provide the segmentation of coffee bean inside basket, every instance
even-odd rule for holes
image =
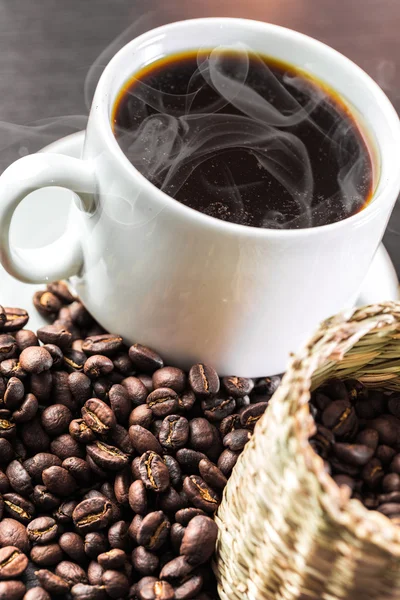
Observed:
[[[212,365],[196,364],[186,373],[173,365],[166,365],[157,352],[138,343],[126,348],[121,337],[104,332],[61,281],[35,294],[35,306],[51,322],[36,333],[23,329],[29,316],[21,309],[0,309],[0,580],[6,598],[22,598],[27,580],[32,588],[24,598],[28,600],[69,597],[73,600],[119,598],[171,600],[213,600],[218,597],[211,562],[217,536],[214,518],[225,486],[235,464],[280,382],[279,376],[254,380],[235,376],[220,378]],[[382,463],[392,448],[371,440],[360,441],[351,467],[379,450]],[[331,420],[342,431],[352,430],[354,417],[344,423],[343,419],[349,401],[337,392],[334,400],[347,403],[332,411]],[[385,482],[385,490],[394,490],[400,480],[400,461],[394,460],[394,470]],[[319,443],[333,444],[334,434],[322,426]],[[337,459],[347,458],[349,440],[343,440]],[[386,501],[385,514],[392,514],[393,497]],[[11,329],[7,326],[10,310],[17,316]],[[381,476],[371,468],[367,475],[371,479]],[[33,564],[30,575],[27,570],[28,560]]]
[[[387,516],[395,523],[400,525],[400,393],[384,390],[369,389],[359,381],[352,379],[345,380],[331,379],[314,391],[311,400],[311,409],[318,428],[310,441],[311,447],[325,460],[325,467],[339,486],[347,489],[349,496],[358,499],[369,509],[376,510]]]

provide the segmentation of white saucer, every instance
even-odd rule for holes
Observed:
[[[57,239],[63,232],[66,224],[70,205],[73,200],[73,193],[61,188],[47,188],[33,193],[36,195],[34,205],[27,197],[18,208],[14,216],[11,228],[11,241],[13,245],[28,248],[34,248],[43,246]],[[386,250],[381,243],[362,288],[357,305],[370,304],[386,300],[400,300],[398,279],[394,267]],[[29,328],[35,330],[45,323],[33,307],[32,298],[34,291],[45,288],[45,285],[31,285],[20,282],[12,277],[0,266],[0,304],[4,306],[26,308],[30,314]],[[41,152],[52,152],[77,157],[81,156],[84,138],[84,132],[79,132],[66,137],[44,148]],[[51,222],[51,227],[44,225]]]

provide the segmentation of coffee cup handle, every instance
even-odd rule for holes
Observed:
[[[58,154],[34,154],[19,159],[6,169],[0,178],[0,261],[6,271],[21,281],[28,283],[43,283],[65,278],[78,274],[83,267],[83,256],[78,227],[70,222],[65,232],[58,240],[44,247],[35,249],[25,249],[12,247],[10,243],[10,226],[14,212],[22,200],[33,191],[46,187],[53,186],[65,187],[79,195],[82,201],[83,209],[87,206],[96,189],[95,178],[91,162]],[[43,221],[43,227],[51,227],[51,223]],[[30,200],[35,203],[35,197]]]

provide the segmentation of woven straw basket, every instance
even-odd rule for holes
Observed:
[[[400,303],[389,302],[343,313],[326,321],[302,351],[292,358],[286,375],[240,458],[227,485],[217,518],[220,530],[215,566],[219,583],[219,592],[222,600],[335,600],[389,600],[400,599],[400,529],[378,512],[366,510],[358,500],[350,500],[344,489],[340,489],[324,471],[322,459],[314,453],[308,442],[315,425],[308,408],[310,391],[332,376],[357,378],[370,387],[400,390]]]

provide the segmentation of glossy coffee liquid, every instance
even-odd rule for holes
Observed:
[[[362,210],[371,198],[373,191],[373,163],[364,136],[351,112],[339,95],[325,85],[295,67],[244,49],[219,48],[206,51],[192,51],[164,58],[147,66],[135,75],[120,92],[113,110],[113,127],[118,143],[132,164],[157,187],[178,201],[196,210],[221,220],[254,227],[284,229],[315,227],[342,220]]]

